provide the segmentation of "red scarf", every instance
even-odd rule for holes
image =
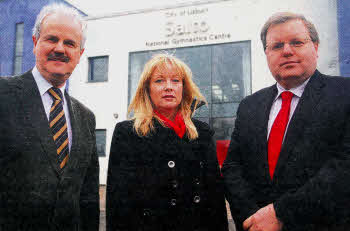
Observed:
[[[178,112],[175,117],[174,121],[169,120],[169,119],[157,111],[155,109],[154,112],[162,121],[166,126],[170,128],[181,138],[183,137],[186,131],[186,127],[182,116],[181,113]]]

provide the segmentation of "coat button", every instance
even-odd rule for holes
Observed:
[[[173,206],[176,206],[176,199],[171,199],[170,203],[172,207]]]
[[[174,168],[175,166],[175,162],[174,161],[170,161],[169,160],[168,165],[170,168]]]
[[[146,209],[144,209],[143,212],[143,216],[150,216],[151,214],[150,210]]]
[[[196,195],[198,196],[195,196],[193,200],[195,204],[196,203],[199,203],[200,201],[200,196]]]
[[[176,180],[173,180],[172,182],[172,186],[175,190],[177,188],[178,184]]]
[[[203,168],[204,168],[204,162],[202,161],[200,161],[200,167]]]
[[[195,186],[196,185],[200,185],[200,181],[199,178],[195,178],[194,181]]]

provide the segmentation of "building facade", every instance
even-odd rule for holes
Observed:
[[[257,0],[244,1],[239,0],[229,1],[210,1],[186,4],[158,9],[150,9],[88,18],[88,38],[85,51],[78,68],[71,79],[71,94],[79,99],[95,112],[97,123],[97,136],[98,150],[100,154],[100,181],[102,185],[106,182],[109,153],[112,134],[116,123],[127,119],[127,108],[136,89],[139,77],[145,63],[152,55],[161,52],[167,52],[175,55],[189,65],[193,73],[193,78],[208,102],[208,107],[202,107],[194,116],[208,123],[214,130],[219,154],[225,152],[234,124],[238,104],[246,96],[275,82],[269,71],[260,38],[260,31],[266,19],[274,13],[284,11],[291,11],[303,14],[314,23],[320,34],[320,39],[318,68],[321,72],[332,75],[338,75],[343,72],[339,55],[340,43],[338,37],[339,28],[344,26],[344,16],[340,17],[337,1],[322,0],[316,1],[296,0],[292,2],[273,0],[269,1]],[[340,39],[350,41],[341,34]]]
[[[296,0],[292,2],[275,0],[266,1],[260,0],[213,0],[194,2],[161,8],[132,11],[98,17],[87,17],[88,33],[85,51],[78,66],[70,79],[70,93],[92,109],[96,116],[97,124],[96,133],[100,164],[100,184],[106,183],[110,144],[115,124],[127,118],[127,107],[134,93],[145,62],[153,55],[160,52],[167,52],[175,55],[187,63],[192,70],[194,80],[208,101],[208,107],[203,107],[194,115],[199,119],[205,121],[214,129],[220,161],[224,158],[221,154],[225,152],[234,124],[237,107],[242,98],[275,82],[269,71],[260,38],[260,30],[267,18],[276,12],[287,11],[302,13],[314,23],[319,32],[320,38],[318,69],[325,74],[350,76],[350,35],[347,28],[350,22],[350,15],[345,13],[350,11],[350,4],[344,0],[322,0],[314,1]],[[25,72],[34,66],[35,62],[33,53],[32,30],[36,16],[44,5],[55,2],[69,3],[63,0],[0,0],[0,76],[8,76]]]
[[[337,1],[338,7],[337,6],[338,14],[338,25],[339,47],[339,58],[340,72],[342,76],[350,77],[350,33],[349,29],[350,17],[349,11],[350,13],[350,2],[345,0],[339,0]]]
[[[0,3],[0,76],[10,76],[23,73],[31,69],[35,64],[35,59],[33,52],[32,30],[37,16],[43,6],[53,3],[60,3],[76,8],[64,0],[1,0]],[[77,9],[84,17],[86,14],[78,9]]]

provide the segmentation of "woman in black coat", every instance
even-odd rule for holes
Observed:
[[[213,230],[217,231],[228,230],[227,218],[222,184],[213,137],[213,132],[206,123],[191,118],[193,114],[191,106],[197,107],[197,100],[205,100],[192,80],[192,75],[187,65],[173,56],[162,54],[154,57],[146,64],[135,95],[129,107],[129,111],[134,113],[132,120],[121,122],[116,125],[113,136],[109,161],[107,184],[106,214],[107,218],[107,231],[134,230],[168,231],[173,230],[184,231],[188,230],[209,231]]]

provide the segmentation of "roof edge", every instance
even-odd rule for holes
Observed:
[[[81,10],[75,6],[73,5],[74,4],[66,0],[62,0],[63,2],[72,7],[75,9],[85,17],[88,17],[88,14]]]

